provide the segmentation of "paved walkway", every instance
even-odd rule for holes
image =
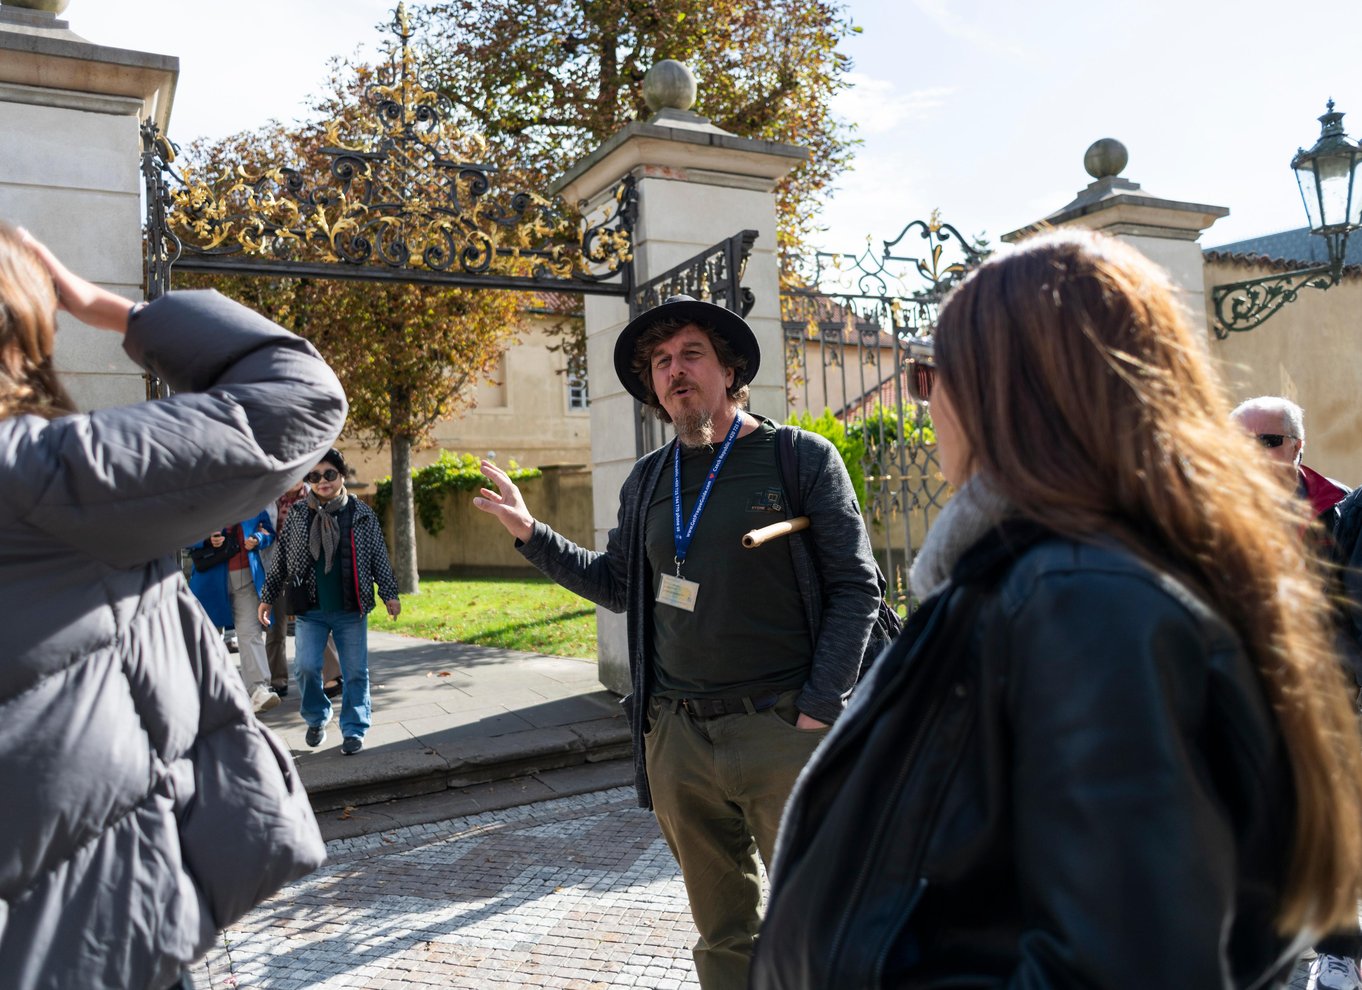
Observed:
[[[296,682],[278,707],[262,716],[262,721],[279,733],[292,751],[302,779],[317,811],[372,805],[395,798],[467,790],[492,781],[523,780],[522,802],[555,796],[555,790],[536,783],[542,771],[623,759],[630,753],[628,729],[616,698],[599,685],[595,662],[404,637],[384,631],[376,619],[369,632],[372,724],[361,754],[342,756],[337,703],[324,745],[314,751],[305,744]]]
[[[624,987],[676,990],[696,986],[689,947],[694,937],[679,873],[650,813],[637,808],[632,788],[615,789],[329,842],[329,864],[259,907],[227,932],[224,940],[194,971],[196,988],[253,987],[284,989],[357,987],[385,990],[516,988],[583,990]]]

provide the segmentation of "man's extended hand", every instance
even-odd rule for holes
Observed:
[[[258,605],[258,621],[262,626],[267,628],[271,625],[272,617],[272,606],[263,602]]]
[[[512,536],[523,542],[528,541],[533,533],[535,519],[528,511],[518,488],[511,480],[508,475],[492,462],[484,459],[481,463],[481,471],[498,487],[499,493],[482,487],[480,496],[473,498],[474,506],[495,516]]]
[[[802,730],[810,730],[826,728],[827,724],[811,717],[804,713],[800,712],[795,723],[796,728]]]

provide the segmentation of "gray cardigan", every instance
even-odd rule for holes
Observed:
[[[810,518],[809,540],[788,540],[813,639],[809,676],[796,702],[800,711],[829,724],[839,717],[855,681],[877,612],[880,596],[869,540],[847,472],[835,448],[821,435],[799,432],[799,476],[803,503]],[[626,612],[632,692],[623,702],[631,724],[636,784],[640,806],[651,807],[643,740],[652,676],[652,597],[644,534],[646,505],[673,450],[674,440],[638,460],[621,489],[617,526],[609,532],[605,552],[583,549],[537,521],[529,542],[516,544],[526,559],[562,586],[613,612]]]
[[[326,853],[287,749],[256,720],[218,633],[188,589],[174,555],[228,520],[251,517],[302,475],[332,443],[345,420],[346,404],[339,382],[310,345],[215,292],[175,293],[153,303],[133,320],[123,346],[132,358],[167,381],[178,393],[170,399],[49,420],[27,415],[0,421],[0,595],[7,604],[0,667],[0,789],[7,810],[0,817],[0,984],[8,990],[162,990],[213,944],[215,933],[290,881],[320,866]]]

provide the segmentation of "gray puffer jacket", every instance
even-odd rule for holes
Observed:
[[[214,292],[172,293],[134,318],[124,345],[131,358],[160,375],[178,392],[172,399],[56,419],[21,416],[0,422],[0,598],[5,604],[0,666],[0,981],[5,990],[161,990],[208,949],[218,931],[290,881],[320,866],[325,850],[290,758],[277,739],[256,721],[238,675],[231,670],[219,636],[186,586],[173,554],[227,520],[253,515],[295,481],[330,446],[344,422],[347,402],[335,377],[309,344]]]

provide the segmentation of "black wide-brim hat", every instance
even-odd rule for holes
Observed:
[[[675,318],[687,323],[712,327],[746,363],[745,369],[735,369],[734,387],[750,383],[755,376],[760,364],[760,352],[754,332],[739,314],[723,307],[684,295],[667,297],[662,304],[649,310],[632,320],[621,332],[615,344],[614,359],[617,376],[627,391],[641,402],[649,403],[649,393],[631,368],[637,339],[642,333],[661,320]]]

